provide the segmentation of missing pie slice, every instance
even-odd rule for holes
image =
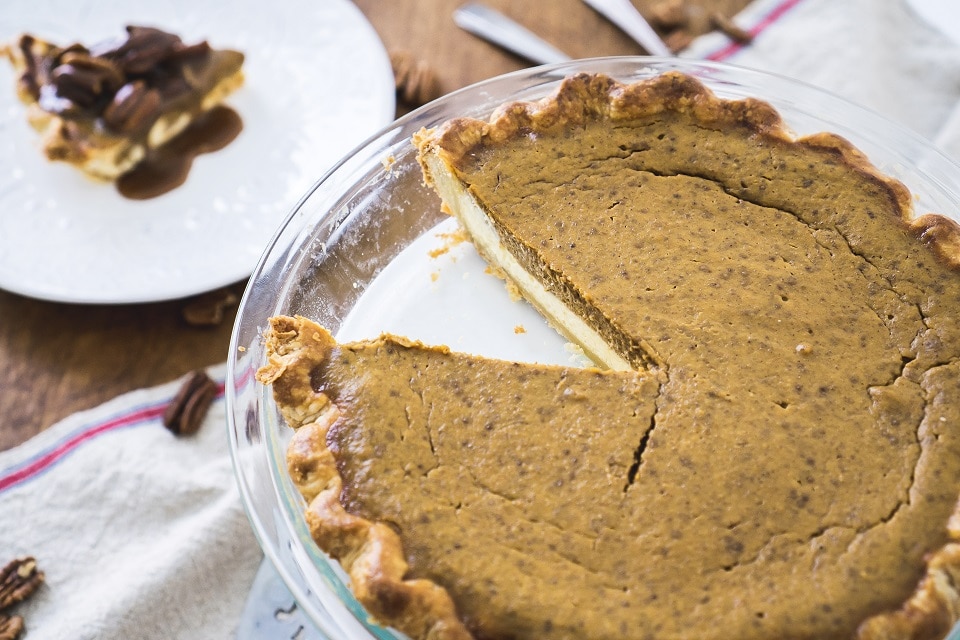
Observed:
[[[376,619],[416,638],[944,638],[958,617],[960,566],[960,285],[958,227],[941,216],[913,217],[907,188],[877,171],[851,144],[829,133],[794,140],[770,105],[756,100],[722,101],[689,75],[670,73],[627,86],[603,75],[574,75],[543,101],[503,105],[488,121],[461,119],[416,136],[424,173],[485,258],[566,335],[614,373],[564,371],[564,380],[590,378],[571,392],[539,365],[493,362],[392,339],[337,346],[325,331],[302,319],[276,318],[267,334],[268,365],[261,370],[288,422],[298,430],[288,453],[292,476],[309,504],[306,517],[320,546],[348,568],[354,592]]]
[[[206,41],[188,45],[175,35],[152,27],[128,26],[124,38],[88,47],[78,44],[62,47],[25,33],[4,50],[18,76],[17,95],[27,106],[27,120],[42,136],[42,150],[48,159],[67,162],[96,178],[113,181],[145,160],[150,152],[163,146],[203,115],[209,112],[243,83],[243,54],[237,51],[212,49]]]

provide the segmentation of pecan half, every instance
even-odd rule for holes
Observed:
[[[436,77],[431,67],[426,61],[414,59],[410,53],[405,51],[395,51],[390,54],[391,65],[395,76],[395,86],[398,98],[406,105],[416,107],[427,103],[439,96],[439,89]]]
[[[60,65],[51,72],[51,80],[57,95],[83,107],[90,107],[94,105],[99,95],[97,89],[99,83],[95,73],[75,68],[70,65]]]
[[[75,69],[82,70],[88,74],[94,90],[97,94],[106,93],[111,93],[121,86],[125,80],[122,70],[114,63],[107,59],[93,56],[81,48],[64,50],[59,59],[59,65],[67,65]]]
[[[753,34],[735,23],[730,17],[717,11],[710,14],[711,23],[714,27],[732,40],[740,44],[749,44],[753,39]]]
[[[124,134],[132,133],[143,130],[152,125],[160,114],[162,103],[160,94],[156,89],[150,88],[142,81],[138,80],[123,85],[116,93],[111,101],[104,110],[103,115],[104,122],[109,129]]]
[[[676,53],[684,49],[691,44],[694,39],[693,34],[684,29],[679,29],[669,33],[663,38],[665,43],[672,52]]]
[[[177,394],[167,407],[163,417],[163,425],[175,435],[190,435],[198,431],[209,409],[219,390],[217,385],[202,369],[193,372],[186,378]]]
[[[649,14],[649,20],[653,26],[665,30],[671,30],[686,27],[690,21],[689,8],[685,0],[660,0],[650,7]]]
[[[114,61],[128,74],[142,74],[151,70],[159,63],[167,58],[182,42],[179,36],[151,27],[127,26],[127,39],[114,49],[98,52],[101,56]]]
[[[227,309],[237,303],[240,298],[228,288],[221,288],[201,295],[191,300],[182,310],[182,317],[188,325],[199,327],[220,325],[224,320]]]
[[[93,57],[84,52],[71,51],[61,55],[61,61],[52,71],[50,75],[51,81],[59,96],[83,107],[91,107],[112,95],[123,82],[123,73],[109,60]]]
[[[0,640],[14,640],[19,637],[24,627],[23,619],[20,615],[7,616],[0,613]]]
[[[5,609],[29,597],[44,581],[44,574],[37,570],[36,562],[33,557],[25,557],[12,560],[0,571],[0,610]]]

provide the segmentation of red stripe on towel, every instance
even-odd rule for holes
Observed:
[[[103,433],[156,418],[164,412],[167,403],[158,404],[124,415],[94,426],[70,437],[49,450],[41,453],[25,464],[4,477],[0,477],[0,493],[8,488],[25,481],[31,477],[36,475],[62,458],[85,442]]]
[[[800,3],[803,0],[785,0],[777,5],[752,28],[748,30],[752,37],[756,37],[782,17],[786,13]],[[734,42],[719,50],[706,56],[706,59],[716,61],[722,61],[730,57],[742,49],[745,45]]]
[[[170,401],[169,398],[162,401],[152,404],[92,426],[70,436],[51,448],[37,454],[27,461],[17,466],[4,476],[0,476],[0,493],[14,486],[24,482],[38,475],[86,442],[105,433],[157,419],[161,417]],[[224,384],[219,383],[217,398],[221,397],[224,391]]]

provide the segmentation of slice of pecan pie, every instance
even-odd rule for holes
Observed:
[[[461,637],[465,631],[476,638],[920,639],[946,637],[960,610],[960,280],[958,226],[937,214],[914,218],[908,189],[877,171],[850,143],[826,133],[795,140],[771,106],[758,100],[722,101],[689,75],[670,73],[628,86],[602,75],[574,75],[543,101],[503,105],[488,121],[461,119],[416,136],[426,176],[484,256],[569,337],[606,366],[642,372],[646,392],[641,403],[614,374],[566,395],[563,384],[534,386],[538,366],[488,363],[407,348],[402,365],[374,358],[360,366],[356,353],[386,350],[382,343],[311,348],[330,339],[314,325],[277,319],[266,337],[270,361],[261,373],[290,424],[299,429],[288,456],[292,476],[308,501],[307,518],[320,546],[349,567],[354,591],[377,619],[419,638]],[[389,530],[390,545],[372,533]]]
[[[237,51],[212,49],[206,41],[187,46],[178,36],[150,27],[128,26],[125,38],[88,47],[77,43],[62,48],[28,33],[4,49],[18,75],[17,94],[28,107],[27,119],[41,135],[43,152],[51,160],[65,161],[98,178],[112,180],[129,171],[146,158],[149,151],[163,146],[196,119],[216,106],[243,82],[243,54]]]

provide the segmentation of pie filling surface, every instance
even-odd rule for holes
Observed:
[[[881,174],[849,143],[828,133],[794,140],[768,105],[755,100],[721,101],[690,77],[670,73],[629,87],[604,76],[572,76],[544,101],[505,105],[487,121],[457,120],[416,137],[426,178],[471,235],[480,252],[562,331],[605,365],[634,371],[575,370],[487,360],[392,338],[340,346],[308,319],[276,318],[266,338],[270,361],[260,373],[296,433],[289,452],[291,473],[308,502],[307,519],[319,544],[349,570],[354,591],[376,618],[415,637],[535,638],[933,638],[946,636],[957,611],[958,526],[952,517],[960,494],[960,443],[957,438],[960,389],[960,289],[956,225],[938,216],[913,217],[909,192]]]

